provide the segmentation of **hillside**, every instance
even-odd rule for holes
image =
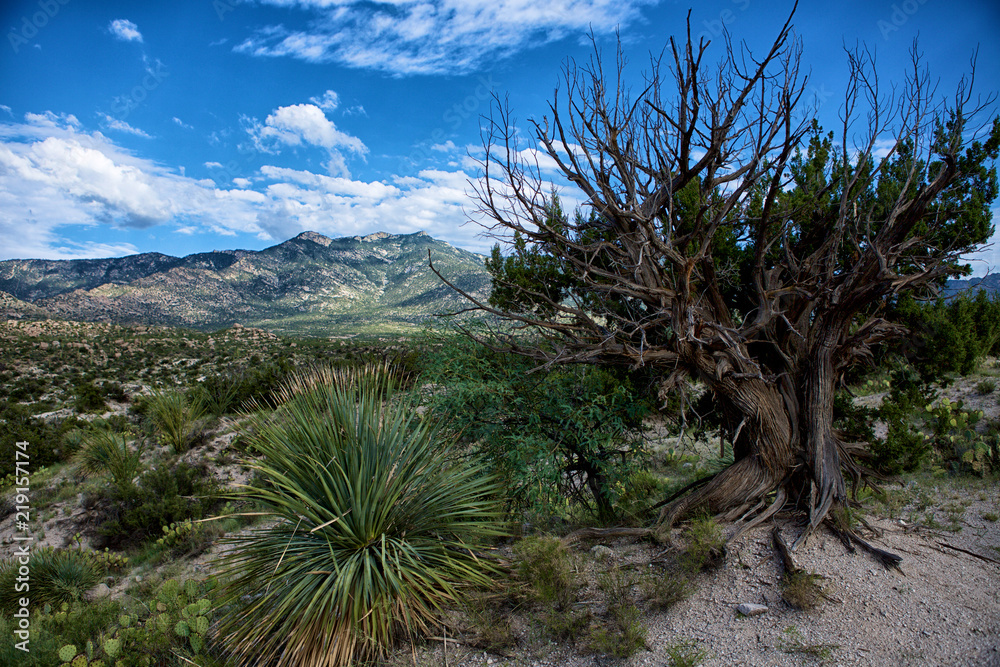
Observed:
[[[428,252],[432,253],[436,266],[461,288],[485,297],[490,282],[481,257],[434,239],[422,232],[410,235],[392,235],[382,232],[363,237],[331,239],[314,232],[305,232],[292,239],[260,251],[232,250],[195,254],[180,258],[154,253],[99,260],[8,260],[0,262],[0,289],[20,301],[60,318],[84,321],[170,325],[209,330],[240,324],[275,332],[314,335],[344,335],[406,331],[425,322],[432,315],[462,308],[463,300],[435,276],[428,266]]]
[[[991,274],[981,278],[972,278],[961,280],[949,280],[944,288],[941,292],[941,296],[950,297],[960,293],[965,293],[969,295],[973,295],[978,291],[983,290],[993,295],[1000,291],[1000,274]]]

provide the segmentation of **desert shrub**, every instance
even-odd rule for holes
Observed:
[[[532,361],[514,355],[495,352],[462,337],[452,337],[430,347],[424,358],[425,368],[421,381],[433,388],[425,395],[431,411],[482,453],[502,481],[511,512],[527,512],[536,523],[566,512],[566,499],[602,521],[612,521],[622,513],[618,502],[626,480],[645,462],[647,453],[641,431],[643,419],[653,408],[626,372],[587,366],[564,367],[549,371],[535,369]],[[637,509],[630,502],[629,511]]]
[[[975,388],[977,393],[981,395],[987,395],[991,394],[995,391],[997,386],[996,381],[989,379],[985,379],[978,382]]]
[[[0,607],[7,613],[11,613],[17,608],[19,598],[28,597],[35,609],[44,604],[58,604],[80,601],[86,592],[98,584],[103,572],[92,557],[78,549],[56,549],[52,547],[32,549],[27,566],[30,578],[28,591],[17,591],[16,586],[20,563],[13,558],[0,562]]]
[[[662,569],[656,569],[647,574],[643,583],[643,596],[652,609],[665,610],[686,599],[693,593],[694,587],[688,575],[682,572],[673,572]]]
[[[822,579],[822,575],[802,570],[797,570],[790,572],[786,572],[782,580],[782,597],[789,605],[802,610],[809,610],[818,606],[824,596],[824,591],[818,582]]]
[[[140,443],[134,449],[129,446],[127,435],[100,428],[94,428],[84,432],[82,444],[74,457],[78,472],[86,476],[109,474],[117,488],[124,496],[133,487],[136,478],[142,470],[142,448]]]
[[[52,667],[60,664],[59,649],[68,644],[85,647],[88,640],[97,637],[117,619],[121,611],[121,603],[115,600],[100,600],[91,602],[65,603],[58,605],[40,605],[31,619],[29,653],[15,648],[16,637],[13,633],[18,621],[7,614],[0,614],[0,634],[9,640],[0,643],[0,665],[16,665],[20,667]]]
[[[521,580],[528,584],[536,601],[547,607],[552,607],[558,610],[568,609],[576,600],[582,583],[576,574],[572,557],[569,551],[557,538],[545,536],[531,536],[521,540],[513,547],[518,559],[517,570]]]
[[[680,555],[678,561],[682,568],[691,573],[695,573],[720,566],[724,560],[726,552],[726,540],[718,523],[710,516],[702,516],[694,519],[684,528],[683,535],[686,540],[686,546]]]
[[[74,453],[74,442],[66,436],[76,430],[80,423],[75,419],[68,419],[55,422],[44,421],[33,416],[27,407],[10,402],[0,401],[0,478],[15,472],[17,442],[26,442],[32,470],[66,460]]]
[[[240,367],[229,372],[209,376],[198,387],[201,400],[212,415],[218,416],[243,409],[250,404],[256,404],[263,407],[272,407],[276,404],[275,393],[282,385],[294,369],[291,362],[283,357],[270,362],[252,366]]]
[[[67,642],[60,647],[58,654],[60,661],[49,664],[65,667],[112,665],[119,667],[149,667],[155,665],[195,664],[207,667],[222,664],[214,659],[210,647],[210,629],[217,612],[213,597],[215,586],[212,579],[202,582],[190,579],[181,583],[173,578],[164,582],[155,593],[150,605],[133,605],[83,643]]]
[[[890,391],[876,411],[862,408],[844,409],[847,420],[855,423],[853,438],[870,442],[871,466],[879,473],[891,475],[916,470],[931,452],[931,444],[919,428],[923,418],[922,412],[925,405],[933,399],[934,392],[910,365],[898,365],[890,374]],[[870,425],[875,418],[883,420],[887,426],[886,437],[876,439]],[[863,427],[859,430],[857,425],[862,423]]]
[[[618,658],[627,658],[642,650],[646,644],[646,629],[641,620],[641,613],[632,601],[631,590],[637,582],[631,574],[620,568],[614,567],[598,577],[597,586],[606,598],[606,610],[601,623],[591,629],[589,647],[597,653],[608,655]]]
[[[172,466],[164,465],[143,474],[134,487],[121,489],[114,487],[105,490],[96,502],[100,515],[98,533],[106,546],[119,548],[136,545],[162,535],[162,527],[189,519],[203,519],[219,501],[219,488],[204,468],[182,462]]]
[[[77,411],[83,413],[89,413],[102,411],[107,409],[104,392],[91,381],[84,381],[77,384],[74,391],[75,397],[74,406]]]
[[[274,525],[231,538],[233,548],[219,565],[230,580],[225,600],[233,608],[219,630],[237,664],[284,665],[339,665],[380,656],[399,638],[417,634],[436,626],[442,606],[460,599],[464,590],[489,583],[490,569],[474,552],[495,533],[495,483],[474,460],[463,459],[430,420],[420,421],[411,402],[392,391],[392,378],[386,369],[371,368],[364,375],[310,388],[302,381],[272,416],[262,417],[251,433],[252,447],[263,456],[255,464],[261,481],[245,495],[279,520]]]
[[[894,309],[893,318],[907,326],[911,334],[891,347],[892,351],[902,356],[928,381],[939,379],[944,375],[957,373],[965,375],[973,371],[985,356],[1000,353],[1000,299],[981,290],[972,296],[963,294],[949,299],[940,299],[929,303],[917,301],[909,297],[901,299]]]
[[[194,430],[195,422],[204,415],[204,408],[197,397],[189,397],[185,392],[175,391],[154,391],[148,400],[147,415],[159,431],[164,442],[170,446],[176,454],[182,453],[190,449],[195,434]]]
[[[513,546],[518,559],[517,572],[520,579],[527,585],[531,600],[538,605],[538,620],[543,631],[553,640],[574,642],[587,636],[590,627],[591,615],[588,609],[579,609],[576,604],[583,582],[576,572],[575,558],[557,538],[545,536],[531,536],[523,539]]]

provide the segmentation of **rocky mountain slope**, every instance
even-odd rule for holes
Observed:
[[[482,257],[434,239],[422,232],[410,235],[376,233],[368,236],[332,239],[311,231],[294,238],[261,251],[232,250],[195,254],[180,258],[154,253],[99,260],[8,260],[0,262],[0,289],[8,294],[12,306],[22,302],[60,318],[73,320],[171,325],[210,330],[240,324],[276,332],[321,335],[396,332],[411,330],[435,314],[462,308],[467,303],[436,276],[427,265],[429,250],[438,269],[458,286],[485,298],[490,285]]]

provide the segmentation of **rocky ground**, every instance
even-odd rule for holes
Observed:
[[[760,527],[732,545],[725,563],[717,572],[701,574],[695,594],[664,612],[646,614],[642,620],[647,630],[646,649],[623,661],[589,654],[542,640],[528,620],[519,624],[519,643],[504,657],[452,642],[446,662],[441,641],[416,653],[416,662],[422,665],[514,665],[583,667],[592,665],[655,666],[681,664],[712,666],[749,665],[771,666],[828,665],[914,666],[929,665],[983,667],[1000,663],[1000,526],[981,517],[996,512],[1000,501],[996,489],[941,489],[946,496],[968,502],[961,532],[954,533],[918,527],[899,519],[883,519],[872,523],[883,535],[873,542],[904,557],[901,568],[888,571],[863,552],[848,553],[838,539],[828,533],[819,534],[794,554],[798,566],[824,576],[823,585],[830,599],[811,611],[796,610],[781,598],[781,562],[772,545],[770,527]],[[647,567],[656,554],[649,545],[623,542],[609,544],[614,554],[604,565]],[[700,649],[702,657],[689,663],[673,662],[670,654],[687,643],[689,656]],[[745,618],[736,611],[740,603],[754,603],[768,607],[764,614]],[[408,650],[395,664],[412,664],[413,657]]]

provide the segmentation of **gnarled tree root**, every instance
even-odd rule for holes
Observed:
[[[895,569],[900,570],[900,565],[904,559],[901,556],[874,546],[862,538],[853,530],[849,528],[839,528],[833,520],[828,518],[824,522],[827,527],[838,537],[845,546],[848,551],[853,553],[855,550],[852,543],[856,543],[877,560],[882,565],[887,569]]]

